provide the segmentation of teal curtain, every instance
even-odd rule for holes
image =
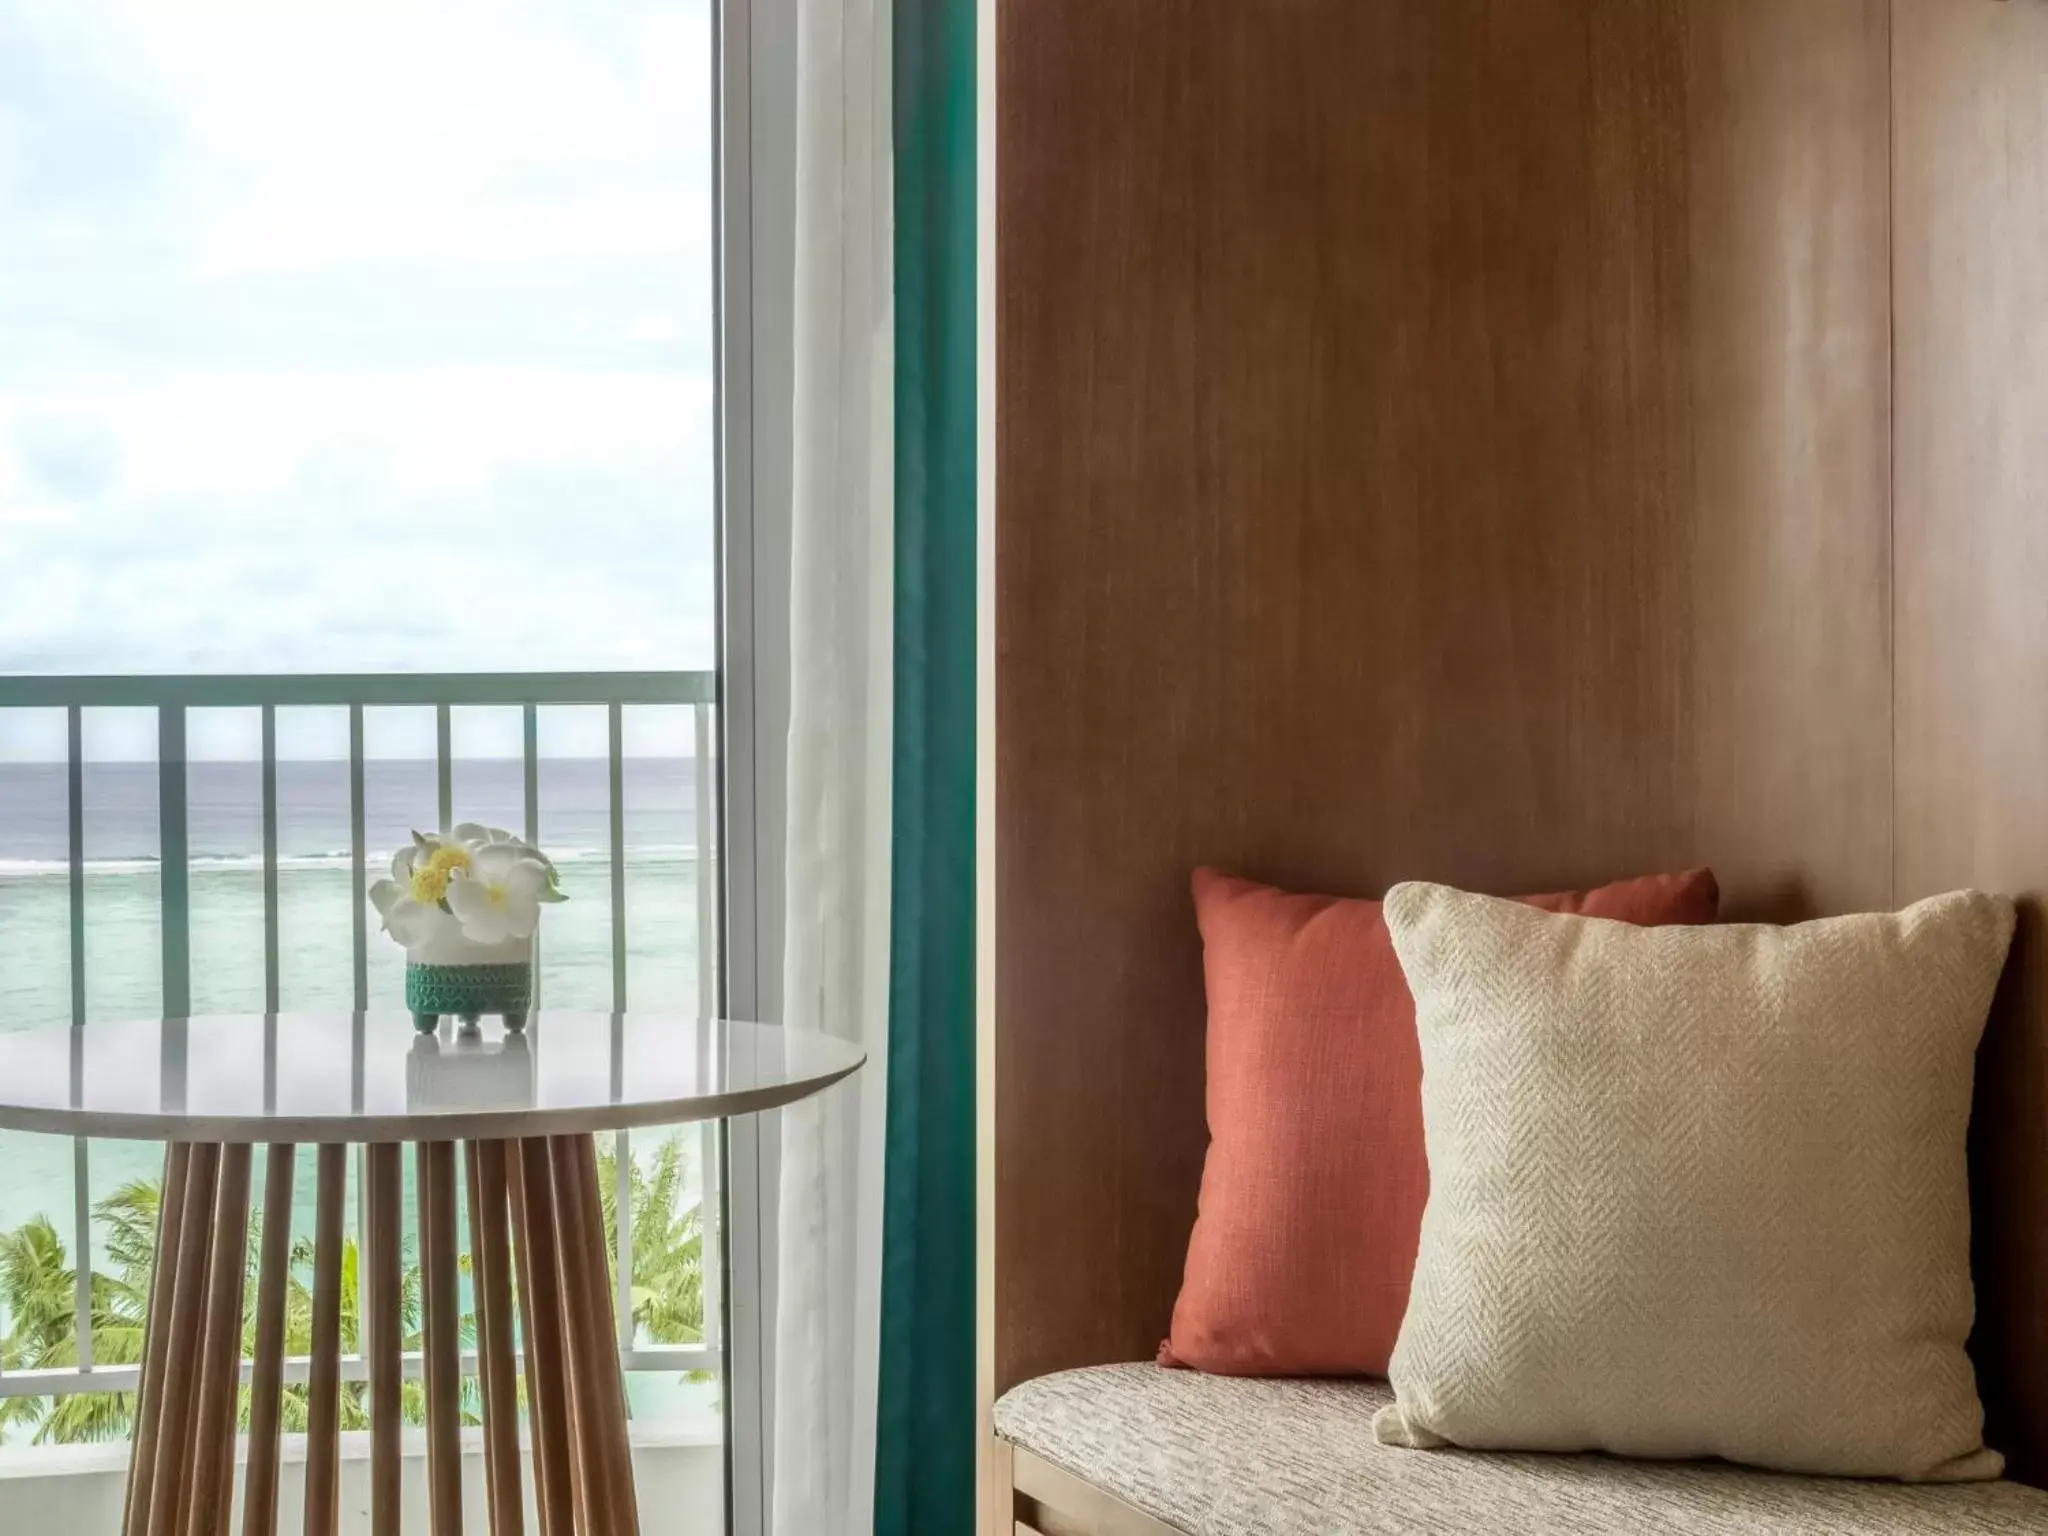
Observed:
[[[893,15],[895,363],[895,614],[891,965],[875,1521],[876,1536],[958,1536],[974,1523],[974,931],[976,476],[975,0],[895,0]]]

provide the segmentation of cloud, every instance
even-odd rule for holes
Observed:
[[[41,421],[25,420],[16,430],[16,452],[31,491],[40,489],[62,502],[89,502],[102,496],[113,483],[118,471],[118,449],[107,433],[92,422]]]
[[[89,53],[53,48],[25,13],[13,6],[0,5],[0,177],[12,186],[15,205],[50,214],[99,203],[132,201],[149,193],[161,171],[172,125],[148,100],[97,70]]]
[[[0,672],[613,669],[710,666],[714,602],[711,27],[707,0],[408,5],[385,0],[180,0],[0,0],[0,461]]]

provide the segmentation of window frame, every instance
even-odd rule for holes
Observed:
[[[789,652],[789,561],[794,251],[797,0],[715,0],[716,308],[718,417],[717,520],[719,590],[717,674],[721,691],[721,1007],[728,1017],[775,1022],[781,1017]],[[764,1536],[770,1521],[774,1419],[775,1234],[779,1177],[779,1115],[728,1120],[724,1130],[723,1231],[727,1531],[734,1536]]]

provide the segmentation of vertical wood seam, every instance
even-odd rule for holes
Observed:
[[[1898,418],[1899,356],[1898,352],[1897,177],[1898,160],[1897,19],[1898,0],[1887,0],[1885,11],[1886,103],[1886,171],[1885,244],[1887,393],[1886,414],[1886,640],[1888,676],[1887,703],[1887,905],[1892,911],[1899,907],[1899,744],[1898,513],[1899,489]]]

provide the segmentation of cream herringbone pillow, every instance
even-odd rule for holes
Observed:
[[[1969,891],[1929,899],[1895,915],[1850,916],[1796,925],[1653,929],[1548,913],[1435,885],[1401,884],[1386,896],[1385,914],[1418,1007],[1430,1189],[1412,1294],[1389,1371],[1397,1399],[1375,1421],[1383,1444],[1722,1458],[1792,1471],[1939,1480],[1997,1476],[2003,1461],[1982,1444],[1982,1411],[1964,1342],[1973,1318],[1965,1146],[1976,1047],[2015,921],[2010,901]]]

